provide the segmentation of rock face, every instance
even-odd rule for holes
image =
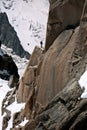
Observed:
[[[84,69],[86,66],[85,62],[83,58],[85,55],[86,49],[85,45],[86,29],[83,27],[87,25],[82,24],[82,20],[77,28],[71,29],[72,28],[66,29],[65,27],[65,30],[59,34],[59,33],[56,32],[57,36],[53,34],[56,33],[52,27],[52,30],[48,31],[48,34],[51,33],[55,36],[55,39],[51,46],[49,44],[52,40],[50,39],[48,41],[48,35],[47,38],[48,43],[46,43],[47,47],[49,45],[49,49],[48,50],[45,54],[43,60],[43,62],[41,68],[39,82],[39,90],[37,100],[44,105],[50,101],[57,93],[63,89],[68,82],[68,81],[74,77],[78,79],[81,75],[82,72],[83,74]],[[52,2],[51,0],[51,6],[50,8],[54,9],[53,14],[55,14],[56,20],[58,20],[57,14],[59,7],[67,9],[65,5],[69,5],[68,6],[70,10],[72,5],[67,3],[67,1],[62,1],[63,2],[62,5],[60,4],[61,2],[59,1],[59,4],[58,3],[58,1]],[[60,15],[62,16],[60,17],[65,20],[64,22],[65,24],[69,17],[72,22],[73,27],[75,24],[69,14],[68,18],[66,18],[65,11],[63,15],[64,16]],[[83,20],[84,15],[83,17],[82,11],[76,16],[79,16],[77,21],[80,21],[80,16]],[[73,11],[79,12],[73,9],[71,10],[66,11],[70,13],[71,13],[72,15]],[[73,8],[76,2],[75,0],[73,4],[73,1],[71,1],[67,0],[69,1],[68,2],[72,3]],[[77,0],[77,4],[76,9],[78,9],[79,4],[82,4]],[[48,22],[51,18],[51,17],[49,14],[49,18]],[[54,7],[54,3],[57,3],[57,4]],[[59,13],[61,14],[61,12],[59,9]],[[61,5],[62,6],[56,6],[57,5]],[[57,32],[57,30],[59,29],[55,28]],[[52,38],[51,36],[50,36],[49,34],[50,38]],[[75,16],[74,13],[73,16]],[[82,17],[81,15],[82,13]],[[83,34],[84,32],[84,36]],[[82,64],[83,62],[83,66]],[[67,25],[68,27],[68,24]]]
[[[81,66],[80,67],[79,62],[83,62],[82,56],[75,54],[75,52],[77,49],[77,42],[79,30],[79,28],[74,29],[76,30],[67,30],[61,33],[58,37],[53,44],[45,54],[44,57],[43,62],[41,68],[39,82],[39,88],[38,97],[38,101],[45,105],[47,103],[60,91],[64,88],[67,83],[72,77],[76,77],[76,72],[77,74]],[[78,73],[78,79],[79,77],[81,73],[79,75]],[[78,69],[77,67],[78,65]],[[81,70],[79,71],[81,72]]]
[[[56,0],[51,2],[49,15],[48,24],[49,25],[49,20],[50,21],[54,23],[55,23],[54,20],[59,21],[57,20],[62,20],[62,25],[64,28],[59,32],[58,33],[59,30],[56,26],[55,24],[51,24],[50,26],[55,27],[50,29],[49,31],[49,26],[48,26],[47,34],[47,39],[48,43],[46,43],[46,46],[50,46],[45,50],[47,50],[43,55],[43,57],[41,61],[38,65],[37,70],[39,76],[37,77],[36,75],[36,81],[34,80],[38,88],[37,101],[43,105],[49,104],[47,103],[52,100],[55,95],[62,90],[71,79],[74,78],[77,80],[79,79],[81,75],[85,70],[87,61],[86,58],[87,57],[86,52],[87,51],[86,46],[86,4],[84,4],[85,3],[84,0],[82,0],[79,2],[78,0],[74,1],[70,0],[66,1],[60,1]],[[19,92],[21,93],[25,93],[25,87],[24,88],[20,90],[21,86],[20,88],[22,82],[21,81],[19,88]],[[48,35],[52,38],[50,34],[51,34],[55,36],[55,37],[53,40],[48,38]],[[30,68],[29,70],[32,75],[33,70]],[[28,77],[31,75],[30,74],[27,76],[26,72],[24,77]],[[17,96],[22,95],[21,97],[23,97],[23,94],[17,94],[19,95]],[[31,79],[30,77],[27,82]],[[77,23],[80,23],[79,26]],[[52,45],[49,43],[52,42]],[[33,58],[31,58],[32,60],[33,62]],[[84,5],[84,7],[83,8],[83,3]],[[33,77],[34,78],[34,76],[30,76]],[[30,60],[30,62],[29,65],[31,62]]]
[[[78,83],[73,79],[69,84],[67,84],[66,88],[64,88],[62,92],[61,92],[48,104],[38,116],[36,116],[35,120],[31,122],[26,124],[24,128],[24,130],[28,129],[29,130],[34,130],[36,127],[36,130],[40,130],[38,129],[45,130],[68,130],[72,125],[74,121],[75,121],[74,116],[79,117],[77,116],[81,114],[81,112],[79,108],[81,108],[82,110],[83,111],[85,111],[84,104],[85,105],[87,106],[87,100],[78,100],[80,96],[80,95],[82,92],[79,86],[78,87]],[[61,128],[62,124],[66,126],[67,123],[67,127]],[[72,120],[71,124],[69,124],[71,120]],[[70,89],[69,87],[70,84]],[[83,107],[84,109],[84,110],[83,110]],[[66,120],[67,119],[69,120]]]
[[[36,47],[30,59],[29,63],[21,80],[20,81],[19,87],[16,93],[18,102],[26,102],[25,107],[22,112],[16,113],[14,116],[13,125],[14,123],[12,130],[20,130],[18,129],[27,130],[86,130],[87,128],[87,99],[81,99],[81,95],[84,90],[81,89],[78,83],[78,81],[84,71],[86,70],[87,66],[87,0],[84,2],[84,0],[78,1],[80,0],[51,0],[51,3],[48,24],[49,25],[49,22],[49,21],[54,20],[60,23],[62,29],[58,30],[59,24],[55,22],[51,24],[48,26],[48,33],[47,37],[48,45],[46,42],[46,48],[44,52],[42,54],[42,50]],[[25,118],[29,120],[24,126],[20,126],[19,122]],[[3,127],[7,127],[8,122],[4,123]],[[6,116],[4,120],[9,120]],[[62,20],[63,24],[58,20]],[[78,26],[76,25],[80,22]],[[83,6],[84,3],[84,7]]]
[[[50,3],[51,3],[50,8],[48,21],[47,28],[47,34],[46,43],[45,50],[49,50],[47,49],[52,45],[54,41],[63,30],[67,28],[69,29],[70,28],[74,28],[78,25],[79,25],[80,20],[82,13],[82,11],[85,0],[73,0],[75,1],[71,0],[51,0]]]
[[[86,122],[87,116],[87,99],[81,100],[79,97],[82,92],[77,82],[74,78],[73,80],[68,83],[70,84],[67,84],[66,88],[65,88],[45,107],[41,113],[37,115],[34,121],[29,122],[25,125],[23,130],[55,130],[81,130],[86,128],[87,126]]]
[[[20,112],[15,113],[13,117],[13,123],[11,130],[20,130],[20,128],[23,130],[80,130],[78,129],[83,130],[81,129],[85,130],[85,129],[87,126],[86,119],[87,121],[87,99],[81,99],[80,97],[83,90],[80,89],[78,82],[74,79],[72,79],[60,93],[55,96],[57,97],[55,97],[40,111],[38,113],[33,119],[30,119],[29,110],[29,106],[28,102],[26,103],[25,108],[25,109]],[[6,97],[3,101],[2,109],[3,113],[6,112],[6,113],[3,119],[3,130],[6,128],[11,117],[10,118],[11,113],[7,110],[7,106],[8,106],[12,103],[13,103],[15,95],[15,88],[13,91],[9,92],[6,96]],[[29,120],[24,126],[21,126],[20,124],[22,120],[23,122],[24,118],[26,118]],[[8,102],[8,103],[5,102],[9,101]],[[31,103],[33,103],[32,101]]]
[[[19,38],[18,39],[17,34],[14,29],[10,24],[8,20],[8,18],[6,14],[7,13],[0,13],[0,39],[3,43],[4,44],[8,47],[12,48],[15,53],[21,57],[25,57],[29,59],[30,55],[28,52],[24,51],[23,47],[21,46]]]
[[[24,74],[20,81],[19,90],[18,88],[17,97],[18,102],[25,102],[28,98],[29,95],[32,91],[35,86],[36,79],[37,73],[37,67],[39,60],[40,57],[42,53],[42,50],[40,48],[36,47],[35,48],[31,57],[30,58],[29,64],[28,64]]]

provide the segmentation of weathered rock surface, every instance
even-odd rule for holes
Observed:
[[[42,59],[39,65],[38,66],[40,65],[40,71],[37,67],[37,70],[39,70],[38,83],[36,83],[39,89],[38,91],[37,100],[39,102],[43,105],[49,104],[47,103],[52,100],[55,95],[62,90],[71,79],[74,78],[77,80],[79,79],[81,75],[85,70],[87,61],[86,58],[87,57],[86,52],[86,46],[85,42],[86,36],[86,24],[87,23],[83,24],[83,21],[87,22],[86,21],[84,17],[86,16],[84,13],[86,13],[85,9],[86,7],[86,3],[83,9],[84,1],[84,0],[79,2],[78,0],[76,1],[69,0],[67,1],[51,1],[48,23],[49,23],[50,20],[52,23],[52,20],[55,21],[55,19],[61,19],[65,25],[59,36],[59,33],[55,31],[55,27],[57,31],[58,30],[55,26],[55,24],[52,29],[53,30],[47,30],[48,33],[55,35],[55,39],[53,41],[47,37],[47,40],[49,44],[46,43],[47,47],[48,45],[49,47],[48,51],[44,54]],[[80,26],[77,27],[77,29],[75,25],[79,22],[80,22]],[[70,12],[74,13],[71,15],[64,15]],[[50,47],[50,41],[52,41],[52,45]],[[20,93],[22,92],[23,94],[23,90],[21,89],[20,89]],[[72,28],[70,27],[71,25],[75,27]],[[72,15],[74,16],[76,17],[72,17]],[[50,37],[51,39],[51,35],[49,35]],[[83,13],[82,14],[82,9],[83,11]],[[81,22],[80,20],[81,17]],[[67,28],[68,26],[68,30]]]
[[[32,55],[31,55],[30,59],[29,64],[28,64],[24,74],[20,81],[19,90],[18,88],[17,97],[18,102],[25,102],[28,98],[29,95],[35,86],[36,79],[37,73],[37,67],[39,60],[40,57],[42,53],[42,50],[40,48],[36,47],[35,48]]]
[[[49,15],[47,27],[47,34],[46,43],[45,50],[49,50],[47,49],[52,45],[54,41],[58,36],[61,32],[67,28],[69,29],[70,28],[74,28],[79,25],[80,20],[82,13],[83,7],[85,0],[73,0],[75,1],[71,0],[51,0]]]
[[[85,129],[87,125],[86,121],[87,109],[87,99],[81,99],[80,97],[83,91],[80,87],[78,83],[75,79],[72,79],[60,93],[55,96],[57,97],[55,97],[40,111],[39,110],[38,114],[34,116],[36,117],[30,118],[29,117],[29,105],[31,104],[27,104],[28,102],[26,103],[25,108],[25,109],[20,111],[20,112],[15,113],[13,117],[13,123],[11,130],[47,130],[80,130],[78,129],[83,130],[81,129],[85,130]],[[8,122],[10,118],[10,112],[8,112],[6,108],[12,101],[11,99],[11,102],[5,103],[6,102],[4,99],[3,106],[3,113],[6,112],[7,114],[3,119],[3,130],[5,129],[8,124]],[[9,102],[12,96],[13,98],[15,93],[15,88],[14,91],[9,92],[6,96],[6,99],[7,97]],[[29,121],[23,126],[20,125],[20,123],[25,119],[23,118],[27,118]],[[33,103],[32,101],[31,103]],[[25,113],[26,111],[26,115]],[[33,114],[32,112],[31,114]],[[33,97],[32,98],[33,100]]]
[[[81,119],[83,122],[84,126],[82,125],[79,126],[78,129],[80,128],[80,130],[84,128],[85,128],[86,124],[86,116],[84,116],[87,112],[87,99],[82,100],[81,98],[80,100],[80,96],[82,92],[82,91],[79,86],[77,82],[74,78],[73,80],[69,82],[65,88],[45,107],[41,113],[36,116],[35,120],[29,122],[25,125],[23,130],[54,130],[72,130],[70,129],[78,130],[74,128],[76,128],[80,121]]]
[[[87,0],[86,1],[82,0],[81,1],[77,0],[51,0],[51,3],[48,24],[48,33],[47,38],[48,44],[46,43],[46,51],[42,54],[42,50],[36,47],[30,59],[29,63],[21,80],[19,86],[17,93],[16,92],[18,102],[26,102],[25,107],[21,112],[15,113],[13,121],[13,128],[10,129],[13,130],[67,130],[86,130],[87,128],[87,99],[81,99],[81,95],[84,90],[81,89],[78,83],[78,81],[83,72],[86,70],[87,66],[87,10]],[[20,122],[25,118],[29,120],[24,126],[20,126]],[[79,26],[77,28],[77,24],[80,22]],[[7,124],[8,123],[5,123],[5,128]],[[60,24],[60,29],[58,30],[59,26]],[[84,3],[84,8],[83,6]]]
[[[80,26],[74,29],[69,29],[62,32],[61,33],[52,44],[49,48],[47,52],[46,52],[44,56],[43,61],[41,68],[39,82],[39,90],[37,100],[44,105],[50,101],[57,93],[63,89],[70,79],[74,78],[79,79],[81,75],[85,70],[87,61],[86,58],[86,54],[87,50],[86,46],[86,19],[84,23],[84,21],[82,21],[87,18],[83,18],[86,17],[86,11],[84,11],[86,7],[84,7],[83,12],[81,18]],[[71,10],[71,14],[72,12],[74,10]],[[57,12],[56,10],[53,12]],[[53,32],[55,32],[54,30]],[[66,1],[65,2],[66,4]],[[62,6],[61,7],[62,9]]]
[[[20,41],[18,37],[17,38],[17,34],[14,29],[10,24],[7,16],[6,13],[0,13],[0,40],[3,41],[3,45],[4,44],[8,47],[12,48],[15,53],[21,57],[25,57],[29,59],[30,55],[29,53],[24,50],[20,43]]]

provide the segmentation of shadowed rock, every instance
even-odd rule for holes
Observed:
[[[18,69],[16,65],[11,56],[10,56],[6,54],[7,55],[0,56],[0,76],[3,80],[4,79],[9,80],[9,84],[10,87],[14,87],[14,84],[15,86],[18,82],[19,78]],[[13,75],[13,79],[11,80],[8,79],[11,79],[11,76]]]
[[[15,53],[16,54],[20,56],[21,57],[26,57],[28,60],[30,56],[30,54],[24,50],[20,43],[20,41],[15,30],[14,29],[10,24],[6,13],[0,13],[0,39],[3,43],[4,44],[8,47],[13,49],[13,50]]]
[[[47,31],[46,42],[45,50],[47,51],[49,47],[53,44],[54,41],[63,30],[68,29],[72,29],[79,25],[81,16],[82,14],[83,7],[85,0],[79,0],[81,1],[77,0],[51,0],[50,5],[49,15],[47,27]]]
[[[81,96],[82,91],[77,82],[74,78],[73,80],[69,82],[65,88],[57,95],[56,96],[52,101],[45,106],[41,113],[37,115],[35,119],[29,123],[29,122],[25,125],[23,130],[26,130],[26,127],[29,130],[35,130],[33,129],[39,130],[37,129],[46,130],[73,130],[73,129],[73,128],[77,128],[78,125],[81,120],[86,127],[86,121],[85,123],[86,118],[87,108],[87,99],[80,99],[80,94]],[[79,126],[80,130],[84,128],[84,126],[82,125]],[[75,130],[77,130],[78,129],[74,129]],[[34,127],[31,127],[32,126]]]

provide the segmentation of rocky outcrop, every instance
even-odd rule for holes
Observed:
[[[87,109],[87,99],[81,99],[80,96],[82,92],[82,91],[79,86],[76,80],[74,79],[67,84],[66,88],[65,88],[57,95],[56,96],[43,110],[43,111],[36,116],[35,120],[32,121],[27,123],[24,127],[23,130],[41,130],[77,130],[81,129],[80,130],[84,129],[85,130],[86,126],[87,126],[86,122],[87,116],[86,117]],[[83,122],[80,122],[81,121]]]
[[[78,81],[78,80],[83,72],[85,71],[87,61],[86,58],[87,57],[86,52],[87,51],[86,46],[86,13],[85,8],[86,10],[86,4],[84,5],[84,9],[83,7],[84,1],[75,1],[70,0],[66,1],[57,1],[57,0],[54,2],[55,1],[51,1],[51,5],[50,8],[52,8],[52,12],[54,10],[53,15],[54,13],[57,21],[59,18],[57,14],[58,11],[57,10],[63,8],[61,9],[66,9],[66,4],[67,6],[67,12],[73,14],[73,18],[75,19],[72,19],[70,14],[69,13],[69,17],[66,17],[64,10],[63,10],[62,14],[64,12],[63,17],[61,13],[61,19],[62,19],[66,20],[62,22],[68,23],[66,21],[67,21],[71,20],[72,24],[70,24],[75,27],[74,28],[66,28],[67,26],[69,27],[68,24],[66,26],[59,35],[59,33],[56,33],[57,35],[57,39],[55,36],[55,39],[51,46],[50,45],[48,51],[44,53],[39,63],[37,67],[38,77],[37,75],[34,81],[38,89],[37,100],[40,104],[45,105],[55,97],[57,93],[59,93],[73,77],[74,78]],[[19,88],[20,92],[16,95],[20,97],[21,94],[21,98],[17,98],[23,100],[23,93],[25,93],[25,87],[22,90],[20,86],[24,86],[25,85],[21,85],[22,82],[20,82]],[[78,27],[73,25],[75,25],[77,22],[78,20],[80,23]],[[30,73],[28,76],[27,75],[26,73],[24,77],[25,77],[30,77]],[[53,33],[55,33],[55,31],[54,29],[50,30],[51,34],[52,33],[51,31],[53,30]],[[51,17],[49,12],[49,21]],[[77,11],[78,7],[81,10]],[[29,70],[31,74],[31,67]],[[29,78],[27,82],[31,79],[32,78]],[[28,95],[27,92],[29,93],[27,90],[26,95]],[[74,15],[75,11],[77,13]],[[56,27],[56,32],[58,30]],[[30,60],[29,65],[31,62]],[[56,4],[56,5],[54,4],[55,2]],[[48,33],[49,33],[49,31],[47,31]],[[73,9],[75,8],[76,10]],[[82,11],[83,8],[83,13]],[[48,35],[47,38],[48,40]],[[34,80],[34,75],[33,78]],[[68,9],[69,7],[69,11]],[[79,15],[78,13],[79,11]],[[82,17],[81,15],[82,13]]]
[[[31,55],[30,59],[29,64],[28,64],[24,74],[20,81],[19,90],[18,88],[17,97],[18,102],[25,102],[28,98],[29,94],[31,93],[33,89],[36,85],[37,70],[37,66],[39,61],[39,59],[42,53],[42,51],[39,47],[35,47],[35,48],[32,55]]]
[[[66,29],[68,29],[72,28],[72,29],[79,25],[81,16],[82,14],[83,7],[85,0],[73,0],[75,1],[71,0],[51,0],[50,3],[51,3],[50,6],[49,15],[47,27],[47,34],[46,43],[45,50],[49,50],[48,49],[53,43],[56,38],[57,38],[60,33]]]
[[[23,110],[24,111],[19,112],[14,115],[12,130],[20,130],[18,129],[27,130],[83,130],[81,129],[86,130],[87,126],[87,99],[81,99],[81,95],[84,90],[81,89],[78,83],[78,81],[84,71],[86,70],[87,66],[87,10],[87,0],[86,0],[84,4],[84,0],[79,1],[77,0],[59,0],[51,0],[50,13],[49,14],[49,22],[52,15],[52,19],[57,20],[60,18],[63,20],[63,27],[59,35],[57,26],[56,26],[52,24],[52,28],[51,29],[53,30],[49,30],[51,26],[51,24],[48,28],[49,34],[53,33],[53,37],[49,37],[49,39],[47,35],[48,46],[46,43],[46,49],[43,53],[41,49],[40,49],[36,47],[31,57],[27,67],[23,76],[20,81],[19,87],[16,94],[18,102],[26,102],[25,106]],[[20,126],[20,122],[22,122],[24,118],[28,120],[28,121],[24,126]],[[81,23],[77,26],[78,21],[79,22]],[[5,123],[5,128],[7,124],[8,123]],[[59,13],[58,10],[62,12]],[[73,14],[73,17],[70,16]],[[70,23],[68,26],[68,22]],[[82,10],[83,7],[83,12]]]
[[[67,30],[61,33],[58,37],[53,44],[45,54],[44,57],[43,62],[41,68],[39,82],[39,88],[38,97],[38,101],[45,105],[47,103],[60,91],[64,88],[67,83],[72,77],[76,77],[76,76],[79,78],[81,74],[84,69],[81,70],[80,68],[83,66],[84,66],[84,64],[82,65],[83,62],[83,60],[82,56],[79,55],[74,52],[77,50],[77,41],[79,32],[79,28],[74,29],[76,30]],[[77,74],[79,70],[80,69],[80,73],[78,75]],[[83,69],[84,67],[82,67]]]
[[[19,77],[18,70],[17,66],[13,60],[12,57],[6,54],[2,56],[0,56],[0,78],[7,80],[9,80],[9,85],[11,88],[17,85],[18,81],[19,81]]]
[[[14,113],[12,126],[11,130],[21,130],[19,129],[26,130],[63,130],[83,130],[81,129],[85,130],[85,129],[87,126],[86,119],[87,121],[87,99],[81,99],[80,97],[83,91],[80,87],[78,83],[75,79],[72,79],[61,92],[54,97],[48,104],[38,111],[34,117],[32,114],[35,114],[30,111],[31,109],[30,103],[33,105],[33,100],[31,100],[28,102],[29,100],[27,100],[27,102],[25,106],[24,110],[19,111],[21,112]],[[12,103],[13,103],[15,95],[15,91],[16,89],[13,90],[8,93],[7,93],[6,97],[3,101],[2,110],[4,115],[4,113],[6,113],[3,119],[3,130],[8,126],[8,123],[11,117],[10,118],[11,113],[7,110],[7,106],[8,106]],[[25,119],[30,120],[23,126],[21,126],[20,123],[23,122],[24,118]],[[32,93],[28,99],[31,99],[33,99]],[[32,115],[29,115],[30,114]]]
[[[43,61],[41,68],[39,82],[39,86],[40,84],[39,88],[38,99],[41,103],[45,105],[47,103],[52,99],[55,95],[56,94],[62,89],[65,84],[66,83],[67,83],[69,76],[69,72],[71,68],[71,65],[73,64],[70,64],[72,55],[75,45],[74,43],[72,46],[71,40],[70,42],[71,38],[72,37],[76,38],[77,32],[77,30],[75,34],[74,35],[73,30],[68,30],[70,31],[66,31],[60,34],[60,35],[56,40],[52,46],[51,46],[47,52],[48,53],[45,53]],[[62,50],[63,47],[66,50]],[[67,60],[69,61],[67,63],[66,59]],[[69,45],[67,44],[69,41]],[[65,76],[64,78],[64,74],[65,72]],[[66,53],[65,55],[63,54]],[[45,104],[44,103],[45,100]],[[66,58],[67,56],[67,59]]]
[[[6,14],[7,13],[0,13],[0,39],[3,43],[4,44],[8,47],[13,49],[14,52],[21,57],[25,57],[29,59],[30,55],[29,53],[24,50],[20,43],[20,41],[18,37],[17,38],[17,34],[13,27],[11,26],[8,20],[8,18]]]
[[[54,41],[47,51],[44,56],[43,61],[41,68],[39,82],[39,90],[37,100],[44,105],[50,101],[58,92],[62,90],[69,81],[71,79],[74,77],[75,78],[78,80],[79,79],[81,75],[84,71],[86,67],[86,61],[87,63],[85,56],[86,58],[86,50],[87,52],[86,45],[86,19],[84,24],[82,20],[81,20],[80,24],[81,25],[74,29],[66,29],[59,35],[58,33],[58,37]],[[84,10],[81,17],[81,19],[85,19],[83,18],[86,17],[86,14],[84,14]],[[57,11],[55,10],[54,12],[56,13]],[[71,14],[72,12],[74,10],[71,10]],[[53,33],[55,32],[53,29]],[[53,6],[53,4],[50,5]],[[66,1],[65,2],[66,4]],[[56,8],[57,10],[57,7]],[[65,19],[66,21],[66,18]],[[79,19],[80,21],[80,18]]]

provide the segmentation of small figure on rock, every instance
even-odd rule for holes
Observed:
[[[28,46],[31,44],[27,43]]]
[[[41,40],[40,45],[41,43],[41,47],[42,49],[43,42]]]

